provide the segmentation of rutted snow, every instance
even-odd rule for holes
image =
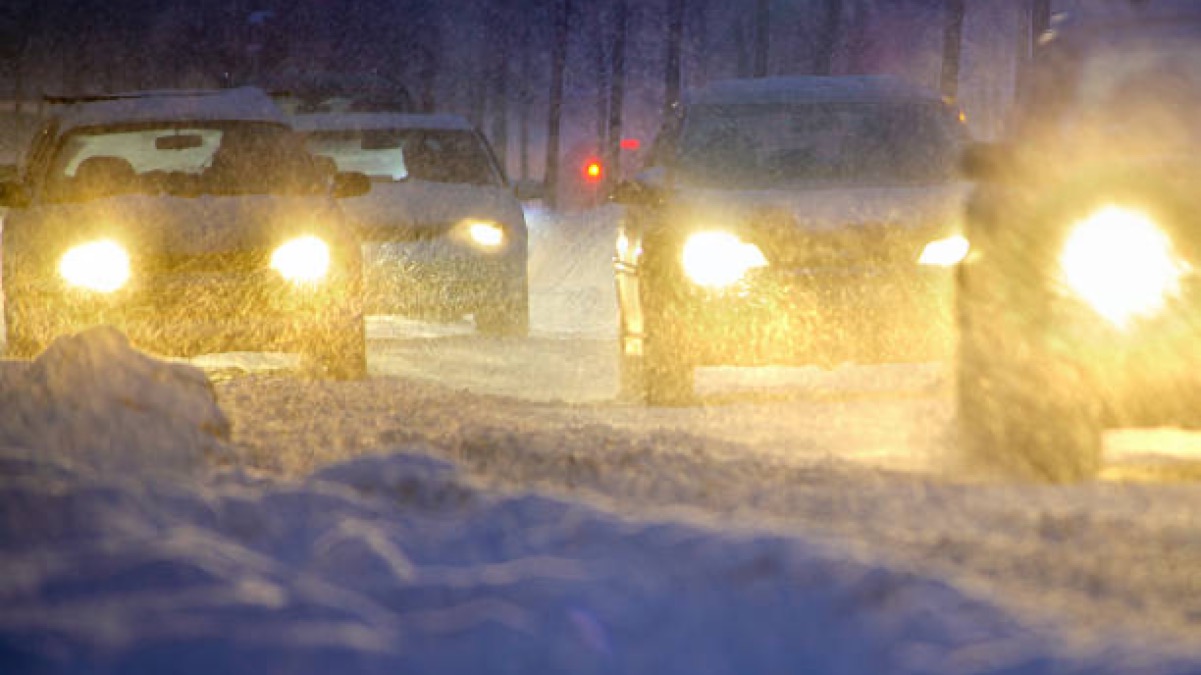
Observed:
[[[220,381],[216,387],[223,415],[192,368],[136,355],[103,331],[30,365],[0,362],[0,672],[284,672],[841,673],[1184,673],[1201,671],[1197,606],[1201,542],[1193,525],[1197,491],[1193,485],[1094,484],[1067,488],[999,484],[950,476],[937,454],[948,446],[945,377],[938,367],[705,371],[706,407],[690,410],[646,410],[614,403],[602,393],[615,383],[609,317],[570,337],[550,329],[530,341],[481,339],[454,325],[414,340],[408,326],[387,320],[373,324],[372,380],[334,384],[273,373]],[[578,259],[530,256],[543,278],[600,292],[603,219]],[[569,293],[542,306],[550,319],[585,318],[590,305]],[[570,236],[533,218],[531,240],[567,242]],[[220,437],[226,414],[231,424],[234,455]],[[412,368],[442,383],[394,377]],[[205,456],[240,468],[214,469],[199,463]],[[541,377],[558,379],[543,401]]]

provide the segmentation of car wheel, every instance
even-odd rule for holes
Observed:
[[[6,303],[4,312],[5,326],[5,338],[0,347],[0,355],[10,358],[33,358],[40,354],[48,345],[47,341],[38,338],[29,330],[30,324],[28,313],[14,303]]]
[[[619,399],[654,406],[685,406],[695,403],[694,366],[686,359],[684,350],[673,347],[673,342],[663,333],[650,330],[643,340],[643,354],[632,354],[622,345],[619,357],[620,379]]]
[[[315,337],[310,351],[303,355],[306,365],[322,377],[337,380],[348,380],[361,379],[367,376],[367,363],[365,325],[364,319],[360,316],[355,320]]]
[[[959,441],[969,464],[1023,478],[1057,482],[1070,482],[1093,478],[1102,465],[1102,408],[1081,368],[1045,345],[1040,331],[1027,325],[1024,331],[1003,328],[1004,312],[984,312],[961,290],[960,335],[957,364],[957,393]]]
[[[478,308],[474,313],[474,319],[477,331],[483,335],[501,337],[527,337],[529,332],[529,308],[528,293],[523,286],[521,291],[514,294],[505,301]]]

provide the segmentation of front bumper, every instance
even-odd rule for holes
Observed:
[[[1195,279],[1182,296],[1172,301],[1157,315],[1133,323],[1125,328],[1117,328],[1076,299],[1064,298],[1055,309],[1046,340],[1065,359],[1077,364],[1094,390],[1104,401],[1117,426],[1185,425],[1194,428],[1201,427],[1201,359],[1201,285]]]
[[[953,347],[952,274],[947,268],[904,267],[774,268],[755,270],[740,285],[721,291],[709,291],[685,283],[670,313],[682,346],[696,365],[835,364],[845,362],[925,361],[948,358]]]
[[[477,311],[479,308],[509,301],[515,296],[525,294],[527,273],[524,247],[510,246],[507,250],[491,253],[444,240],[425,240],[413,242],[372,243],[364,246],[364,271],[365,301],[368,312],[401,314],[439,318],[448,318]]]
[[[43,345],[57,336],[72,333],[94,325],[111,325],[125,332],[135,345],[162,354],[182,356],[225,351],[306,351],[316,337],[328,334],[330,328],[353,322],[362,315],[357,280],[333,278],[312,287],[291,285],[270,271],[248,274],[210,272],[156,275],[144,278],[110,295],[66,287],[56,279],[33,281],[15,279],[5,287],[6,314],[18,325],[8,327]]]

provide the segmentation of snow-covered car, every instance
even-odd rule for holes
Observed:
[[[371,188],[365,176],[349,174],[331,177],[310,154],[271,99],[258,89],[146,92],[61,102],[26,152],[19,180],[0,185],[0,204],[9,208],[3,222],[3,289],[7,354],[24,358],[39,353],[54,337],[97,324],[110,324],[126,332],[134,344],[159,353],[178,355],[235,351],[296,351],[331,377],[358,377],[366,373],[360,249],[334,197],[360,194]]]
[[[1014,127],[1005,142],[970,148],[964,166],[978,184],[968,203],[967,234],[975,254],[960,270],[958,289],[961,344],[958,360],[958,406],[962,444],[973,459],[1020,474],[1050,480],[1072,480],[1091,477],[1102,465],[1102,430],[1107,427],[1198,426],[1201,361],[1201,280],[1196,273],[1201,267],[1201,130],[1196,121],[1201,102],[1201,11],[1195,2],[1095,3],[1088,15],[1070,18],[1044,37],[1025,91],[1020,92]]]
[[[957,177],[957,163],[965,133],[957,111],[932,92],[885,76],[785,77],[717,82],[686,96],[681,118],[657,138],[649,170],[617,187],[613,199],[629,206],[616,243],[615,269],[620,316],[622,382],[624,395],[657,405],[691,401],[695,367],[704,365],[833,364],[950,357],[950,270],[967,255],[967,244],[958,231],[964,186]]]
[[[332,160],[340,170],[366,173],[374,183],[370,194],[342,202],[347,214],[357,223],[364,247],[368,307],[373,311],[448,320],[472,313],[478,331],[493,335],[525,335],[528,331],[527,230],[522,208],[485,139],[462,117],[451,115],[417,115],[389,113],[296,114],[292,124],[306,136],[309,152]]]

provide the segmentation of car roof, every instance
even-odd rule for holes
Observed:
[[[792,76],[718,81],[687,93],[684,105],[720,105],[849,102],[874,102],[904,100],[941,100],[935,92],[894,77],[878,75],[856,76]]]
[[[1195,0],[1062,0],[1059,7],[1055,20],[1060,21],[1107,24],[1112,23],[1122,23],[1159,22],[1171,20],[1201,20],[1201,5]]]
[[[303,132],[332,131],[419,129],[469,131],[475,129],[464,117],[452,114],[361,113],[319,113],[293,115],[291,119],[294,128]]]
[[[274,123],[287,126],[288,121],[269,96],[257,88],[245,87],[240,88],[213,90],[169,90],[143,91],[101,96],[47,99],[56,106],[52,115],[58,119],[63,129],[112,125],[182,121],[241,121]]]

